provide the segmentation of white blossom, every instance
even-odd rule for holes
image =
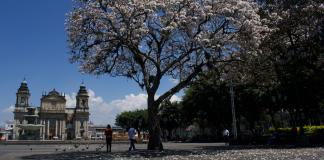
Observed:
[[[324,3],[322,3],[319,7],[319,8],[323,13],[324,11]]]
[[[82,61],[82,69],[86,72],[105,72],[108,68],[112,68],[111,72],[115,75],[122,75],[131,73],[124,71],[126,65],[133,64],[134,62],[131,55],[135,49],[142,51],[144,56],[148,56],[152,58],[146,61],[145,66],[152,68],[148,74],[152,75],[156,74],[156,63],[161,64],[161,69],[163,69],[174,61],[179,55],[183,54],[188,50],[190,46],[202,47],[211,52],[216,48],[224,48],[224,44],[236,44],[242,52],[251,53],[247,50],[256,49],[269,29],[264,25],[266,21],[261,19],[257,13],[259,8],[257,4],[251,0],[222,0],[204,1],[188,0],[184,1],[174,0],[120,0],[116,1],[104,0],[99,1],[84,1],[68,15],[67,24],[67,28],[71,50],[75,53],[73,57]],[[187,56],[191,57],[190,61],[185,61],[190,66],[206,60],[201,57],[196,55],[196,51]],[[125,61],[113,63],[117,52]],[[103,66],[97,66],[98,61],[103,57],[107,59]],[[190,69],[181,72],[182,76],[190,73]],[[177,76],[179,74],[175,72],[166,72],[170,74]],[[153,59],[164,60],[160,62],[153,62]],[[136,65],[132,70],[139,70]],[[273,14],[273,18],[278,17]],[[159,46],[162,50],[157,50]],[[175,66],[173,69],[181,66]]]

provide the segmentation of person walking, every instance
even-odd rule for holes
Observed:
[[[225,145],[229,145],[229,130],[225,128],[223,131],[223,136],[225,143]]]
[[[130,143],[129,151],[133,150],[131,149],[135,150],[135,144],[136,140],[135,136],[136,134],[136,130],[132,127],[130,128],[129,128],[128,132],[128,136]]]
[[[107,152],[111,152],[111,148],[112,138],[112,129],[110,125],[108,124],[106,129],[105,130],[106,142],[107,148]]]

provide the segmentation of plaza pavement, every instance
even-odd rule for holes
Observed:
[[[161,152],[159,151],[146,151],[146,144],[136,144],[137,149],[136,151],[128,152],[128,144],[124,143],[120,143],[118,144],[113,144],[112,149],[112,153],[106,153],[105,148],[102,144],[76,145],[63,144],[39,145],[0,145],[0,160],[22,159],[53,160],[62,160],[97,159],[103,160],[106,159],[167,159],[165,160],[187,159],[202,160],[200,159],[221,160],[296,160],[324,160],[324,148],[320,147],[304,148],[295,148],[291,146],[279,146],[274,147],[264,146],[226,146],[222,143],[164,143],[165,150]]]

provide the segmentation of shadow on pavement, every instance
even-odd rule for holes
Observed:
[[[304,146],[286,145],[235,145],[231,146],[208,146],[198,147],[203,150],[213,151],[218,150],[216,151],[229,150],[241,150],[258,149],[288,149],[305,148],[312,148],[323,147],[323,145],[316,145]]]
[[[136,159],[153,158],[162,159],[168,156],[176,156],[178,157],[192,155],[218,155],[226,152],[232,150],[267,149],[295,149],[300,147],[296,147],[292,145],[269,146],[265,145],[235,145],[231,146],[208,146],[194,147],[193,149],[179,150],[178,149],[174,150],[155,151],[151,151],[144,149],[140,149],[131,152],[123,151],[108,153],[100,151],[90,151],[68,152],[59,152],[52,154],[41,154],[21,157],[21,159],[38,160],[44,160],[42,159],[51,160],[67,160],[90,159],[102,159],[100,160],[109,159]],[[311,146],[310,148],[315,148],[321,146]],[[301,147],[303,148],[307,148],[309,147]]]
[[[102,159],[123,158],[132,158],[130,159],[137,158],[161,158],[167,156],[171,156],[176,155],[181,156],[193,154],[197,154],[197,152],[195,151],[181,150],[172,150],[156,151],[143,150],[139,150],[128,152],[127,151],[123,152],[113,152],[109,153],[103,152],[94,152],[96,151],[90,152],[66,152],[54,154],[43,154],[20,157],[23,159],[43,160],[44,159],[49,160],[53,160],[68,159],[66,160],[73,159]]]

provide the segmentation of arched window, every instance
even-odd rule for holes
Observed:
[[[80,123],[80,128],[84,128],[84,121],[82,120],[80,121],[81,125]]]
[[[81,103],[82,101],[82,107],[86,107],[86,100],[82,99]]]

